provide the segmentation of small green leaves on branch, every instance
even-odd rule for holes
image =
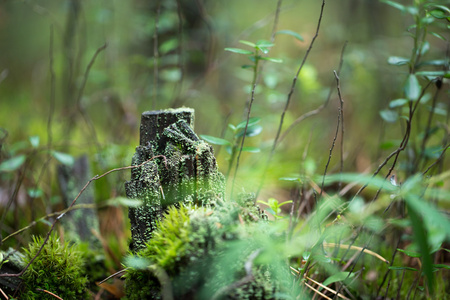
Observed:
[[[249,41],[241,40],[239,42],[254,49],[251,51],[239,48],[225,48],[225,51],[227,51],[239,54],[248,55],[250,60],[253,62],[253,65],[245,65],[241,68],[255,68],[257,65],[259,60],[264,60],[273,62],[277,63],[281,63],[283,61],[280,59],[271,57],[267,57],[259,55],[259,51],[266,55],[269,52],[270,48],[274,46],[272,42],[264,40],[260,40],[255,43]]]
[[[24,155],[20,155],[13,157],[0,163],[0,172],[11,172],[16,170],[21,167],[21,165],[25,162],[26,158],[26,156]]]
[[[269,198],[267,202],[260,200],[257,201],[257,203],[260,203],[268,206],[269,207],[265,209],[276,218],[282,218],[282,216],[278,215],[282,212],[281,211],[280,207],[284,205],[292,203],[293,201],[291,200],[280,203],[279,202],[279,201],[274,198]]]
[[[298,40],[300,41],[304,41],[303,37],[299,34],[293,31],[289,30],[282,30],[278,31],[274,34],[276,35],[280,34],[284,34],[292,36]]]
[[[415,74],[410,74],[408,77],[404,86],[404,91],[406,98],[412,101],[414,101],[418,99],[421,93],[422,89]]]
[[[211,144],[218,145],[231,145],[231,143],[227,140],[220,138],[212,136],[206,135],[200,135],[201,138],[207,142]]]

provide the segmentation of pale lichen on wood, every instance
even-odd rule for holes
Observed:
[[[140,136],[140,143],[132,159],[132,165],[139,165],[155,156],[159,157],[146,163],[141,167],[132,169],[131,180],[125,184],[127,197],[142,200],[144,205],[129,209],[129,216],[131,224],[132,240],[130,247],[134,252],[141,249],[150,238],[165,209],[170,205],[177,205],[181,203],[196,205],[214,205],[216,200],[224,198],[224,177],[218,170],[212,147],[205,142],[199,139],[193,130],[194,110],[189,108],[182,108],[158,111],[144,112],[141,119]]]

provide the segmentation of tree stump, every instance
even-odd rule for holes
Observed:
[[[131,169],[131,180],[125,183],[126,194],[128,198],[143,200],[141,207],[129,208],[129,217],[131,225],[132,240],[130,246],[131,251],[137,251],[143,248],[146,242],[150,239],[158,221],[162,218],[163,213],[169,205],[177,205],[181,203],[193,205],[214,205],[217,199],[224,199],[224,190],[225,182],[224,177],[218,170],[212,147],[205,142],[199,139],[193,130],[194,116],[194,110],[189,108],[182,108],[157,111],[150,111],[142,113],[140,131],[140,143],[132,159],[132,166],[143,164],[143,166]]]

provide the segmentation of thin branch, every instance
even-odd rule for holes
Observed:
[[[128,270],[128,268],[124,268],[126,269],[123,269],[109,276],[101,281],[97,283],[95,283],[99,286],[108,280],[114,277],[118,277],[118,276],[123,274],[124,273]]]
[[[318,36],[321,23],[325,4],[325,0],[323,0],[320,13],[317,27],[315,35],[314,35],[308,48],[301,64],[294,78],[292,83],[291,88],[288,94],[285,106],[280,119],[280,124],[278,128],[277,134],[274,141],[272,148],[271,155],[272,156],[275,149],[277,145],[280,135],[285,115],[289,106],[291,99],[295,89],[296,83],[298,79],[300,73],[307,59],[315,41]]]
[[[62,298],[51,292],[43,289],[38,288],[35,290],[39,291],[44,292],[48,294],[57,299],[62,300],[63,300]]]
[[[176,88],[174,91],[174,98],[175,100],[173,106],[179,106],[180,99],[185,72],[183,62],[183,57],[184,52],[183,45],[183,26],[182,15],[181,4],[180,0],[176,0],[177,5],[178,25],[178,32],[179,46],[177,50],[178,50],[178,67],[180,71],[180,75],[181,75]]]
[[[260,72],[258,72],[258,66],[260,59],[255,60],[254,72],[250,102],[248,103],[246,121],[246,126],[245,126],[236,162],[235,172],[234,172],[231,191],[231,197],[233,196],[234,186],[235,181],[238,169],[244,143],[248,127],[251,111],[252,105],[253,105],[256,87],[259,81],[264,65],[264,60],[261,64],[260,68]],[[271,37],[271,42],[273,42],[275,38],[276,30],[278,22],[280,11],[282,0],[278,0],[277,5]],[[255,52],[255,57],[257,54]],[[256,197],[255,200],[256,202]]]
[[[33,221],[28,225],[12,233],[7,236],[2,240],[1,239],[1,243],[3,243],[10,238],[15,236],[35,226],[40,222],[43,220],[58,216],[64,213],[66,213],[73,210],[82,209],[96,209],[102,207],[96,204],[77,204],[79,205],[75,205],[69,209],[69,208],[65,209],[61,211],[50,213],[34,221]]]
[[[279,142],[283,141],[284,139],[290,132],[293,128],[307,118],[317,114],[325,108],[328,104],[331,98],[332,93],[334,90],[331,86],[326,100],[324,103],[314,110],[308,112],[300,116],[295,120],[293,122],[283,133],[280,137]],[[341,70],[343,63],[344,59],[343,58],[346,47],[348,43],[348,41],[346,41],[341,51],[338,70],[337,72],[338,76],[340,76]],[[334,86],[335,79],[333,79],[332,84]]]
[[[153,85],[153,95],[152,106],[154,110],[156,107],[156,101],[158,94],[158,83],[159,61],[158,40],[159,21],[161,0],[158,0],[157,3],[156,13],[155,20],[155,25],[153,37],[154,45],[153,49],[154,59],[153,58],[154,63],[153,74],[154,72]]]
[[[436,158],[436,161],[431,164],[431,165],[421,174],[424,175],[432,168],[443,159],[444,156],[446,151],[450,146],[450,144],[446,146],[443,150],[441,154],[437,160]]]
[[[325,0],[323,0],[322,3],[317,26],[315,34],[311,41],[311,42],[299,67],[295,76],[294,76],[290,90],[287,96],[286,103],[283,111],[281,115],[280,122],[275,139],[274,140],[271,151],[270,151],[267,163],[262,175],[262,178],[260,182],[260,185],[257,191],[255,199],[255,202],[264,183],[266,173],[275,151],[275,149],[279,140],[282,127],[284,122],[284,118],[290,103],[292,95],[293,95],[297,81],[299,75],[307,59],[316,39],[318,36],[323,14],[325,4]]]
[[[333,71],[336,79],[336,83],[340,102],[340,105],[338,111],[338,121],[337,123],[335,135],[333,139],[332,145],[329,152],[329,156],[326,164],[322,181],[321,190],[319,195],[319,199],[322,195],[322,194],[324,186],[326,174],[331,160],[332,154],[339,132],[339,128],[341,123],[341,119],[343,112],[343,101],[341,96],[340,85],[340,80],[336,72],[337,71]]]
[[[271,37],[270,40],[272,43],[275,39],[275,37],[277,29],[279,17],[280,12],[282,3],[282,0],[278,0],[277,2],[277,6],[274,20]]]
[[[54,29],[53,25],[51,25],[50,30],[50,41],[49,58],[50,80],[50,106],[48,119],[47,124],[47,135],[48,137],[47,146],[49,150],[52,148],[52,119],[54,114],[55,106],[55,81],[54,58],[53,50],[54,44]],[[50,152],[49,155],[50,157]]]
[[[0,287],[0,293],[1,293],[3,297],[5,297],[6,300],[9,300],[9,298]]]
[[[163,155],[158,155],[149,159],[138,165],[118,168],[112,169],[101,175],[97,175],[90,179],[80,191],[67,209],[67,211],[62,213],[55,219],[42,244],[36,254],[25,267],[22,271],[16,274],[10,274],[8,273],[0,274],[0,277],[20,277],[29,267],[39,255],[47,242],[53,230],[57,223],[61,218],[65,216],[66,212],[71,209],[81,195],[86,189],[90,184],[91,182],[99,179],[108,175],[113,172],[131,169],[138,168],[158,157],[160,158],[162,157],[166,164],[166,157]]]
[[[92,137],[94,141],[97,145],[97,147],[100,151],[100,148],[97,137],[96,132],[91,120],[87,114],[82,104],[81,105],[81,101],[84,91],[89,75],[91,69],[99,53],[106,49],[107,45],[106,42],[105,44],[97,49],[90,61],[86,69],[84,74],[82,83],[79,89],[77,99],[76,98],[77,107],[79,111],[83,117],[91,133]]]

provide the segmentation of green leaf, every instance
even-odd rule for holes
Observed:
[[[260,122],[261,118],[257,117],[252,117],[254,118],[250,118],[248,122],[248,127],[250,127]],[[247,122],[246,120],[241,122],[236,126],[236,129],[241,129],[245,128]]]
[[[429,51],[430,47],[430,46],[429,42],[425,41],[420,49],[421,51],[420,50],[421,55],[427,54],[426,53]]]
[[[383,110],[379,112],[379,113],[382,119],[386,121],[387,122],[392,123],[397,121],[399,116],[397,112],[396,111],[388,110]]]
[[[406,7],[403,5],[399,3],[393,1],[385,0],[380,0],[380,1],[389,5],[397,9],[398,9],[403,12],[406,12]]]
[[[423,223],[414,207],[411,205],[410,201],[406,201],[407,206],[409,215],[412,225],[414,238],[419,247],[420,251],[422,255],[422,259],[423,271],[427,279],[428,286],[430,290],[430,293],[433,293],[434,283],[433,271],[432,266],[432,259],[430,254],[428,248],[427,234]]]
[[[249,41],[243,40],[238,41],[243,44],[247,45],[253,48],[256,48],[257,45],[256,44]]]
[[[56,151],[51,151],[51,155],[58,161],[63,164],[69,166],[73,166],[75,159],[74,161],[74,157],[68,154]]]
[[[258,153],[260,152],[260,148],[256,147],[243,147],[242,150],[243,152]]]
[[[261,133],[263,128],[259,125],[253,125],[248,127],[246,133],[246,137],[252,137],[257,135]],[[237,133],[236,133],[235,137],[242,137],[244,134],[245,128],[243,128]]]
[[[287,200],[289,201],[285,201],[279,204],[278,207],[280,207],[287,204],[293,203],[293,201],[291,200]]]
[[[440,229],[448,236],[450,236],[450,222],[448,218],[444,216],[434,207],[416,194],[411,192],[412,193],[407,193],[405,198],[410,207],[416,211],[421,213],[423,216],[426,224],[435,224],[439,225]],[[435,193],[431,193],[430,197],[434,196]]]
[[[330,174],[325,177],[325,185],[328,185],[332,183],[339,182],[351,183],[361,185],[368,185],[368,187],[372,187],[377,189],[382,188],[387,191],[396,192],[399,188],[391,184],[386,184],[385,178],[378,176],[366,175],[358,173],[343,173],[341,174]],[[317,182],[322,182],[322,175],[317,175],[314,180]]]
[[[303,37],[299,34],[293,31],[289,30],[281,30],[279,31],[278,31],[274,34],[276,35],[280,34],[284,34],[292,36],[300,41],[304,41]]]
[[[228,124],[228,127],[234,132],[238,129],[232,124]]]
[[[26,156],[24,155],[18,155],[0,163],[0,172],[9,172],[17,170],[25,161],[26,160]]]
[[[142,205],[143,203],[143,201],[138,199],[132,199],[124,197],[117,197],[115,198],[109,199],[107,202],[108,205],[115,206],[135,207],[138,207]]]
[[[262,47],[266,48],[273,47],[275,44],[269,41],[265,40],[259,40],[258,42],[257,40],[256,47]]]
[[[332,283],[345,280],[345,279],[354,277],[354,273],[346,272],[339,272],[335,274],[334,274],[326,279],[323,283],[324,286],[327,286]]]
[[[418,271],[417,269],[411,267],[395,266],[390,266],[389,269],[392,270],[403,270]]]
[[[40,140],[39,136],[33,136],[29,137],[29,140],[31,144],[34,147],[32,148],[37,148],[39,146]]]
[[[256,48],[258,49],[265,54],[267,54],[269,52],[269,48],[275,45],[269,41],[263,40],[261,40],[256,43]]]
[[[42,189],[38,188],[34,189],[36,188],[31,188],[27,190],[28,195],[32,198],[38,198],[42,196],[43,194],[43,193]]]
[[[450,268],[450,266],[443,264],[433,264],[433,267],[436,268],[443,268],[449,270]]]
[[[409,251],[397,248],[399,249],[396,249],[400,252],[404,253],[405,254],[410,257],[421,257],[421,253],[416,252],[412,251]]]
[[[270,57],[262,57],[259,59],[264,60],[265,60],[277,63],[282,63],[283,61],[282,59]]]
[[[450,74],[448,71],[420,71],[415,73],[418,76],[435,77],[441,76],[445,76],[444,77]]]
[[[282,177],[280,178],[278,179],[280,180],[285,181],[289,181],[298,182],[302,180],[298,177]]]
[[[224,139],[212,136],[206,135],[200,135],[201,138],[207,142],[216,145],[230,145],[232,144],[228,141]]]
[[[159,50],[160,54],[165,54],[177,48],[179,44],[178,38],[173,38],[175,39],[170,39],[164,42],[160,45]]]
[[[125,257],[124,263],[126,267],[129,267],[135,269],[141,270],[145,269],[149,267],[151,263],[147,258],[135,256],[135,255]]]
[[[443,41],[447,41],[447,39],[442,35],[438,33],[434,32],[429,32],[430,34],[434,36]]]
[[[414,101],[418,99],[420,95],[421,91],[421,87],[415,74],[410,74],[408,77],[404,87],[404,92],[406,96],[406,98],[412,101]]]
[[[250,55],[255,54],[251,51],[238,48],[225,48],[225,51],[227,51],[235,53],[247,55]]]
[[[435,59],[437,60],[433,60],[423,61],[417,65],[417,67],[428,66],[445,66],[446,62],[446,60],[444,59]]]
[[[406,99],[397,99],[390,101],[389,106],[391,108],[399,107],[404,105],[404,104],[408,103],[408,100]]]
[[[160,72],[160,77],[165,80],[171,82],[176,82],[181,80],[182,74],[180,69],[176,67],[177,68],[171,68],[165,69]]]
[[[388,58],[388,64],[395,65],[399,65],[397,66],[404,65],[405,65],[409,63],[411,61],[407,58],[395,56],[392,56]]]

